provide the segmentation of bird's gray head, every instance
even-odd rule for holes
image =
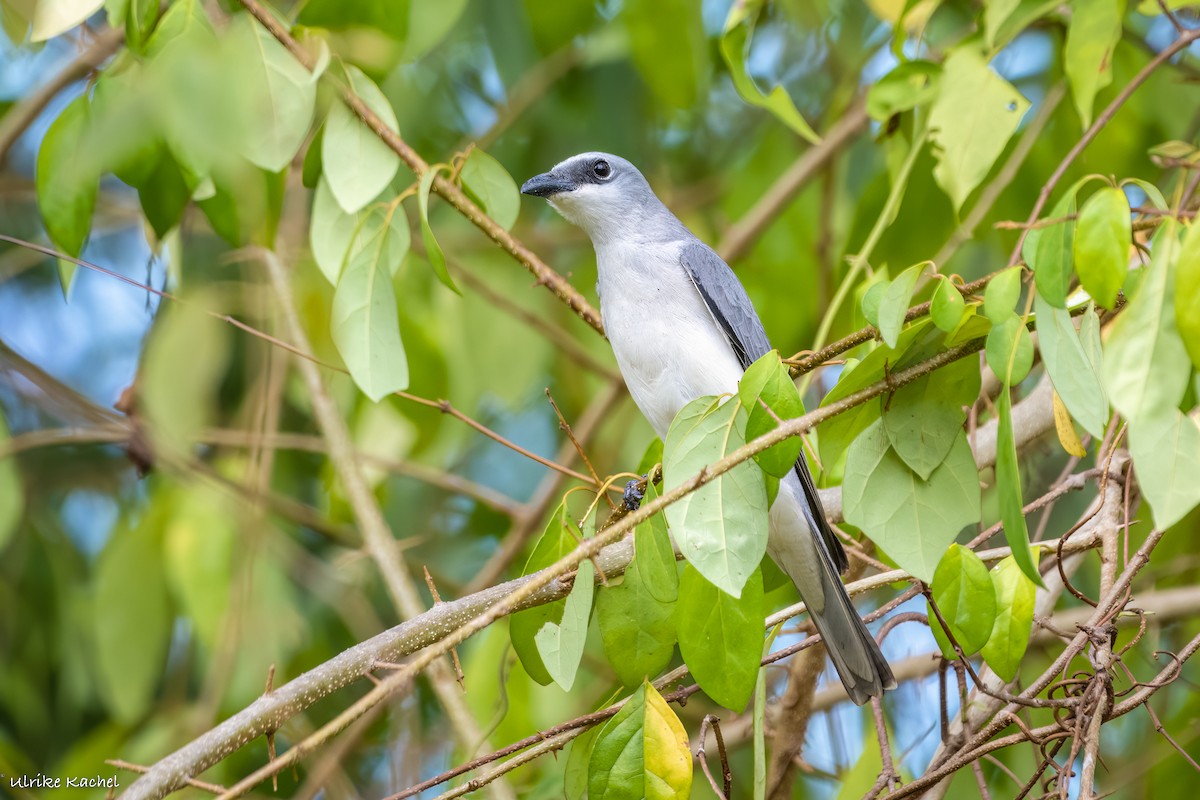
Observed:
[[[621,157],[601,152],[587,152],[565,159],[548,172],[529,179],[521,187],[522,193],[545,198],[566,219],[584,229],[595,242],[614,237],[634,238],[650,222],[658,221],[665,225],[679,224],[654,194],[646,180],[634,165]]]

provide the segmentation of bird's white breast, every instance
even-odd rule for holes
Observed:
[[[680,242],[658,244],[614,243],[597,245],[598,289],[604,326],[620,369],[635,402],[658,435],[664,438],[675,414],[690,401],[701,396],[735,392],[743,370],[727,340],[679,261]]]

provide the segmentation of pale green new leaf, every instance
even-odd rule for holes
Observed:
[[[158,684],[163,675],[170,636],[172,614],[164,576],[161,535],[157,515],[151,512],[135,528],[118,530],[107,544],[97,563],[91,609],[95,641],[104,645],[95,649],[98,682],[105,704],[115,719],[132,725],[151,707]]]
[[[958,544],[951,544],[937,566],[931,586],[933,598],[957,643],[968,656],[978,652],[987,642],[992,632],[996,611],[996,594],[986,566],[974,552]],[[930,626],[937,632],[941,625],[932,609],[929,618]],[[956,656],[952,651],[946,655],[952,658]]]
[[[799,112],[791,98],[782,86],[776,86],[767,94],[763,94],[747,71],[747,53],[755,21],[765,4],[765,0],[746,0],[746,2],[735,2],[729,13],[720,42],[720,49],[738,93],[747,103],[767,110],[795,133],[811,143],[819,142],[820,138]]]
[[[440,244],[433,233],[429,220],[429,196],[434,182],[438,173],[445,166],[433,166],[422,176],[418,190],[418,206],[422,238],[428,260],[439,280],[448,288],[461,295],[460,291],[451,277],[448,270],[445,256]]]
[[[746,706],[752,695],[759,666],[765,620],[764,593],[761,575],[757,567],[746,581],[740,597],[736,598],[714,585],[689,564],[680,582],[676,619],[681,654],[700,687],[712,700],[725,707],[739,712]]]
[[[1034,299],[1038,336],[1038,347],[1050,379],[1070,414],[1086,430],[1097,438],[1102,437],[1108,420],[1108,401],[1106,391],[1098,373],[1090,360],[1070,315],[1066,310],[1054,307],[1039,294]]]
[[[939,329],[948,333],[954,331],[962,320],[965,309],[965,302],[962,295],[950,280],[944,276],[940,276],[931,301],[930,316]]]
[[[860,434],[851,446],[847,458],[843,488],[844,513],[847,521],[860,528],[900,566],[922,580],[931,581],[937,564],[948,546],[965,526],[980,519],[980,493],[975,463],[964,433],[959,432],[947,456],[926,481],[921,480],[892,449],[881,421],[877,421]]]
[[[989,331],[985,348],[985,355],[988,365],[1002,382],[1007,386],[1014,386],[1022,381],[1028,374],[1032,366],[1033,352],[1032,339],[1022,318],[1014,314],[1010,314],[1009,318],[996,325]]]
[[[800,417],[804,412],[802,401],[787,368],[782,364],[778,351],[772,350],[749,366],[739,383],[739,396],[748,413],[745,428],[745,439],[750,441],[778,427],[779,421]],[[802,450],[803,440],[797,436],[785,440],[756,455],[755,459],[763,470],[774,477],[781,478],[791,472]]]
[[[1063,53],[1063,67],[1070,84],[1075,104],[1085,129],[1091,125],[1094,99],[1097,92],[1111,82],[1111,66],[1114,49],[1121,36],[1126,0],[1073,0],[1070,5],[1071,9],[1070,21]]]
[[[408,365],[401,338],[397,306],[387,259],[389,251],[386,234],[375,238],[372,244],[350,257],[336,287],[330,323],[331,336],[354,381],[369,398],[376,402],[392,392],[407,388],[409,381]]]
[[[588,780],[588,797],[594,800],[686,800],[691,796],[692,774],[692,758],[686,732],[675,713],[652,685],[644,682],[617,714],[604,725],[592,748]]]
[[[757,569],[766,549],[768,514],[767,493],[761,470],[753,460],[739,464],[666,508],[667,521],[680,551],[708,580],[735,597],[739,596],[746,579]],[[683,408],[672,423],[664,446],[663,493],[673,490],[708,466],[744,444],[744,414],[736,397],[723,402],[715,397],[698,398]]]
[[[231,23],[232,35],[249,56],[246,61],[250,71],[242,77],[247,83],[255,119],[240,138],[243,155],[252,163],[272,172],[278,172],[290,164],[306,135],[313,116],[317,87],[311,73],[269,33],[248,14],[239,14]]]
[[[1177,261],[1177,273],[1174,299],[1177,328],[1194,366],[1200,369],[1200,224],[1193,223],[1187,231]]]
[[[1011,394],[1007,389],[1000,392],[997,402],[998,428],[995,472],[1001,519],[1007,541],[1022,571],[1039,586],[1043,585],[1034,560],[1030,556],[1028,531],[1023,509],[1022,488],[1011,415]]]
[[[1178,406],[1186,390],[1192,367],[1186,349],[1175,323],[1174,277],[1178,248],[1177,225],[1168,220],[1153,239],[1151,264],[1145,268],[1139,287],[1127,306],[1113,324],[1104,346],[1104,375],[1113,406],[1131,422],[1160,417]]]
[[[494,157],[479,149],[473,149],[463,165],[460,175],[463,187],[468,196],[505,230],[510,229],[517,219],[520,206],[520,196],[517,185],[509,173]]]
[[[969,407],[977,398],[980,386],[980,371],[973,359],[962,359],[900,388],[885,405],[882,421],[889,441],[896,454],[923,480],[928,480],[931,474],[945,459],[960,435],[966,418],[964,406]]]
[[[1003,23],[1010,17],[1020,4],[1020,0],[990,0],[985,4],[983,13],[988,46],[994,47],[998,39],[998,34]]]
[[[1014,680],[1028,645],[1032,628],[1036,586],[1023,571],[1012,555],[1000,561],[990,574],[995,589],[996,605],[996,616],[989,639],[982,649],[982,654],[988,665],[996,674],[1006,681]],[[1038,556],[1036,550],[1030,558],[1035,564]]]
[[[1030,103],[1010,84],[990,69],[974,43],[969,42],[951,52],[945,62],[938,95],[932,104],[930,126],[939,149],[935,178],[952,200],[956,209],[960,209],[968,197],[986,176],[1013,134]]]
[[[1031,230],[1026,237],[1023,257],[1033,270],[1037,293],[1055,307],[1064,309],[1074,266],[1073,254],[1076,221],[1066,220],[1044,228]],[[1050,219],[1062,219],[1076,215],[1076,193],[1073,187],[1059,200],[1050,213]]]
[[[401,206],[396,203],[372,207],[360,223],[347,252],[346,258],[352,260],[364,251],[369,251],[372,257],[385,265],[390,275],[395,276],[411,244],[407,218]]]
[[[332,103],[322,138],[322,164],[332,192],[340,206],[348,213],[356,212],[376,197],[388,186],[400,165],[400,157],[378,137],[340,98]],[[354,66],[346,65],[346,72],[353,90],[371,110],[393,131],[399,131],[395,113],[386,97],[370,79]]]
[[[1073,245],[1074,264],[1082,286],[1098,304],[1106,308],[1113,308],[1128,273],[1129,252],[1132,241],[1130,208],[1124,192],[1117,188],[1106,187],[1098,190],[1086,200],[1080,210]]]
[[[1176,409],[1169,409],[1129,422],[1129,444],[1138,478],[1138,484],[1152,511],[1156,528],[1166,529],[1181,519],[1200,503],[1200,429],[1195,418],[1183,414]]]
[[[314,259],[322,273],[332,285],[337,285],[350,245],[364,216],[363,212],[348,215],[338,204],[329,187],[327,179],[322,175],[314,193],[310,222],[310,245]]]
[[[879,301],[878,318],[878,328],[885,343],[890,347],[896,348],[900,332],[904,324],[904,319],[910,305],[913,292],[919,279],[929,268],[929,262],[923,262],[908,268],[888,284]]]
[[[1022,271],[1018,265],[1004,270],[995,275],[989,282],[986,289],[983,308],[985,314],[993,323],[1000,324],[1007,320],[1014,312],[1015,305],[1020,296]]]
[[[638,525],[634,535],[635,555],[620,583],[603,588],[597,597],[596,612],[606,655],[618,677],[626,686],[633,686],[648,678],[653,678],[670,663],[677,637],[674,619],[674,611],[678,593],[678,579],[675,557],[662,514],[656,514],[649,520]],[[658,496],[651,482],[642,503],[649,503]]]
[[[583,560],[578,566],[572,589],[566,600],[560,622],[547,621],[535,635],[535,643],[544,665],[556,684],[565,691],[571,691],[582,657],[586,640],[594,590],[594,569],[590,560]]]
[[[537,633],[548,622],[559,622],[562,618],[565,601],[560,600],[521,611],[511,616],[509,629],[513,647],[530,677],[542,685],[550,684],[554,680],[543,663],[535,639]],[[522,571],[522,575],[529,575],[553,564],[572,551],[577,543],[572,533],[572,525],[565,503],[561,503],[552,514],[542,535],[538,540]]]

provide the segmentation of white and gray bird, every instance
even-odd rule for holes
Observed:
[[[602,322],[632,399],[663,440],[676,413],[697,397],[733,393],[746,368],[772,348],[746,291],[724,261],[697,237],[658,199],[641,173],[627,160],[607,153],[591,152],[574,156],[523,183],[522,193],[546,198],[557,211],[588,234],[596,250]],[[858,615],[838,575],[847,565],[845,552],[829,526],[803,455],[783,482],[769,513],[768,553],[797,586],[850,698],[858,705],[896,685],[888,664]]]

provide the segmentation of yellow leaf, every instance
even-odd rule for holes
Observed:
[[[1077,457],[1085,457],[1087,453],[1075,429],[1074,424],[1064,404],[1057,391],[1053,391],[1053,405],[1055,425],[1060,444],[1066,452]]]
[[[647,682],[645,686],[645,715],[643,747],[644,751],[646,781],[645,788],[647,800],[670,800],[689,797],[692,783],[692,755],[690,751],[687,733],[675,713],[654,687]]]

